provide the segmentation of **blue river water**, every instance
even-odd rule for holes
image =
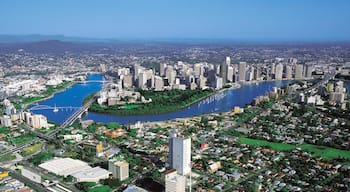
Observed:
[[[90,119],[99,122],[117,122],[121,124],[125,124],[134,123],[138,121],[144,122],[151,121],[159,121],[177,118],[189,117],[204,114],[215,112],[226,112],[231,110],[236,106],[242,107],[247,104],[251,103],[254,98],[267,92],[272,90],[272,87],[280,87],[286,85],[289,81],[267,81],[265,82],[259,82],[258,84],[252,83],[242,84],[241,88],[235,89],[231,89],[227,91],[216,94],[206,99],[181,110],[169,113],[156,115],[134,116],[118,116],[89,112],[84,120]],[[76,109],[75,107],[81,107],[84,98],[90,94],[99,91],[102,87],[102,83],[98,82],[89,82],[85,84],[76,84],[62,92],[58,93],[53,97],[47,100],[38,103],[38,105],[42,105],[62,107],[68,107],[66,108],[60,108],[58,112],[55,112],[51,109],[32,110],[33,113],[42,114],[46,116],[48,120],[57,123],[61,123],[71,115]],[[88,80],[102,80],[102,75],[98,74],[88,75]],[[350,84],[346,83],[349,91]]]

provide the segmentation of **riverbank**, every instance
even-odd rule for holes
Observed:
[[[47,100],[54,97],[57,93],[63,92],[70,87],[80,82],[78,81],[68,81],[60,84],[55,87],[51,88],[51,90],[49,89],[47,89],[48,93],[45,93],[45,90],[43,93],[39,93],[44,95],[45,96],[31,97],[25,98],[25,100],[20,103],[15,103],[20,106],[21,106],[22,109],[27,109],[28,107],[29,106],[35,103]]]
[[[106,106],[102,106],[96,103],[97,102],[93,103],[89,110],[93,112],[105,114],[109,114],[119,116],[145,115],[153,115],[164,114],[180,110],[190,106],[216,93],[217,92],[211,89],[201,90],[183,90],[173,89],[175,90],[156,91],[140,90],[141,94],[147,99],[152,99],[152,102],[140,104],[140,103],[122,105]]]

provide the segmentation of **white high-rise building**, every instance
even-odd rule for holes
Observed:
[[[282,80],[283,76],[283,65],[282,64],[278,64],[276,65],[275,78],[277,80]]]
[[[245,81],[246,79],[246,64],[247,66],[246,62],[241,62],[239,63],[238,74],[239,72],[238,76],[238,80],[241,81]]]
[[[186,177],[178,174],[177,173],[176,169],[172,169],[165,172],[165,192],[185,192],[186,182]]]
[[[285,78],[288,79],[292,79],[292,67],[290,65],[286,65],[286,74]]]
[[[303,65],[299,64],[296,64],[295,67],[295,79],[302,79],[303,77]]]
[[[186,138],[182,136],[178,135],[178,133],[177,132],[172,130],[170,134],[169,143],[169,163],[170,167],[177,170],[179,174],[184,175],[189,174],[191,170],[190,164],[191,162],[191,138]]]
[[[129,176],[129,163],[125,161],[115,161],[111,160],[113,161],[109,161],[108,166],[109,171],[112,173],[113,177],[114,177],[122,181],[128,178]]]
[[[165,70],[167,66],[167,64],[161,63],[160,66],[160,76],[165,76]]]
[[[155,87],[155,91],[162,91],[164,89],[164,85],[162,77],[156,76],[154,77]]]
[[[227,79],[229,82],[233,82],[234,78],[233,80],[234,71],[234,68],[231,66],[229,66],[227,70]]]

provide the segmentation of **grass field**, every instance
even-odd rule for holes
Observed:
[[[132,104],[128,104],[122,107],[125,109],[128,110],[139,108],[139,105]]]
[[[26,135],[22,135],[24,136],[14,137],[16,138],[11,138],[10,137],[9,142],[17,145],[21,145],[22,144],[30,141],[34,139],[34,136]]]
[[[42,147],[43,143],[39,143],[35,144],[29,147],[24,148],[22,152],[23,157],[24,156],[27,156],[35,153],[36,152]]]
[[[16,157],[14,154],[9,154],[1,157],[0,158],[0,162],[9,161],[17,158]]]
[[[299,148],[304,151],[310,152],[314,156],[322,157],[323,159],[328,160],[341,157],[341,158],[350,159],[350,151],[342,150],[328,147],[312,145],[308,144],[303,144],[299,146],[290,144],[286,144],[270,142],[262,140],[246,138],[242,137],[238,140],[242,143],[255,146],[268,147],[277,151],[290,151],[294,149]]]

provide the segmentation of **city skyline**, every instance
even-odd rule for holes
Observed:
[[[36,1],[36,3],[21,1],[3,1],[0,10],[0,20],[2,24],[0,34],[19,35],[37,34],[46,35],[62,35],[70,37],[97,38],[101,39],[146,40],[170,40],[198,39],[246,41],[350,41],[350,28],[346,21],[350,14],[347,10],[350,3],[346,1],[303,1],[283,2],[272,0],[263,3],[255,0],[245,1],[221,1],[217,3],[210,1],[193,1],[189,2],[181,1],[164,2],[155,0],[146,2],[126,1],[106,1],[100,2],[64,1],[56,2]]]

